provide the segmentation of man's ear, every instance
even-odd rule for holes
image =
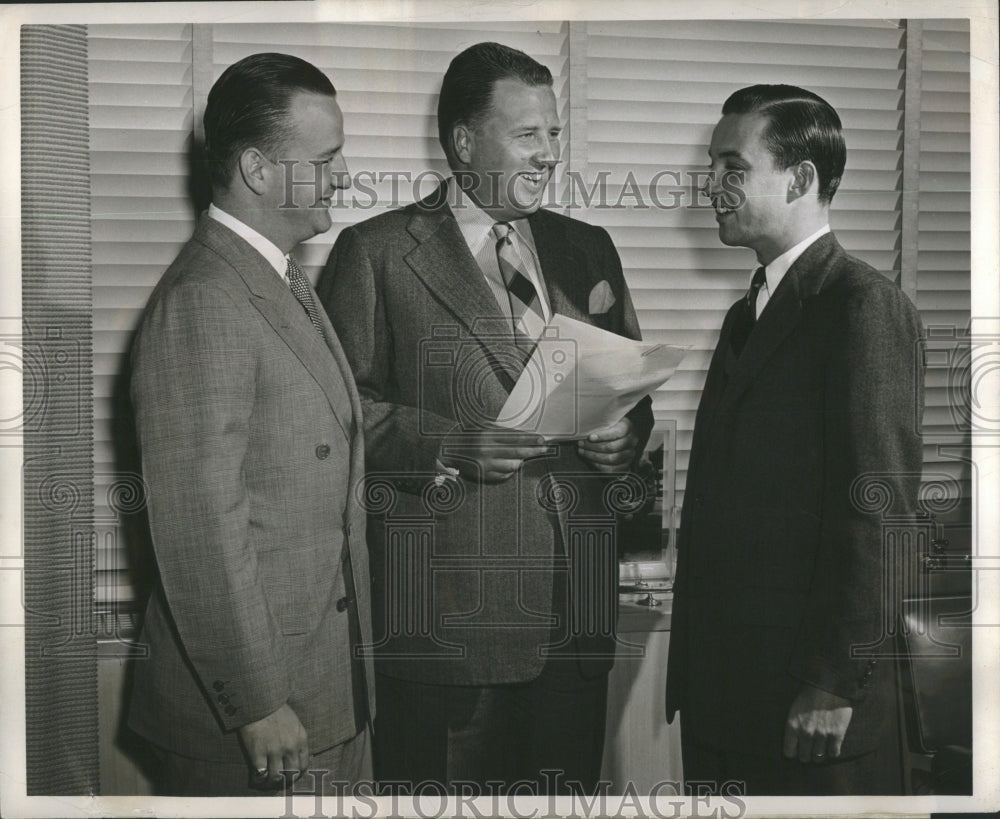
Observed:
[[[795,199],[810,193],[814,187],[818,187],[818,173],[814,164],[810,160],[806,160],[799,163],[791,168],[792,176],[789,186],[789,200]]]
[[[458,124],[453,127],[451,134],[453,152],[458,160],[465,165],[470,165],[472,160],[473,138],[471,130],[466,124]]]
[[[243,151],[239,159],[239,170],[245,185],[258,195],[264,195],[266,184],[267,160],[258,149],[252,147]]]

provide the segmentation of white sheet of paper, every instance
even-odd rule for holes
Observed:
[[[547,439],[573,439],[585,437],[591,432],[618,421],[644,396],[657,388],[672,376],[689,348],[633,341],[557,313],[544,330],[527,365],[496,420],[502,427],[541,434]]]

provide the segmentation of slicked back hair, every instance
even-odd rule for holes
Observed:
[[[814,93],[795,86],[758,84],[735,91],[725,102],[722,110],[722,114],[761,114],[768,120],[763,137],[777,167],[783,170],[805,160],[811,161],[817,169],[820,201],[830,203],[840,184],[846,163],[846,145],[839,116],[830,104]]]
[[[468,48],[453,58],[444,76],[438,103],[437,116],[440,142],[451,166],[455,164],[451,141],[452,130],[458,123],[473,127],[488,115],[492,105],[494,85],[498,80],[516,79],[530,86],[553,85],[553,78],[549,69],[523,52],[495,42],[482,42]]]
[[[277,53],[260,53],[251,55],[229,66],[215,83],[209,93],[204,115],[205,151],[212,187],[228,187],[234,176],[239,158],[247,148],[256,147],[273,160],[291,131],[288,113],[293,98],[299,91],[334,97],[337,92],[328,77],[309,62],[290,55]]]

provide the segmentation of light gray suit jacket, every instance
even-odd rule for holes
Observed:
[[[155,744],[195,758],[222,761],[243,759],[235,730],[289,703],[307,730],[311,751],[324,749],[354,736],[348,619],[342,557],[349,543],[363,640],[370,641],[369,571],[358,487],[363,477],[363,438],[357,389],[332,327],[324,320],[325,344],[288,287],[258,252],[227,228],[205,216],[152,295],[134,344],[131,392],[149,497],[147,513],[160,577],[148,605],[140,640],[149,647],[148,659],[138,661],[128,724]],[[368,691],[373,695],[371,661],[367,661]]]

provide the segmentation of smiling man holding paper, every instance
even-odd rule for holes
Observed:
[[[535,345],[550,352],[553,367],[572,366],[574,340],[545,336],[543,327],[558,314],[631,340],[640,336],[617,253],[605,231],[539,208],[559,155],[559,124],[550,71],[523,53],[495,43],[480,43],[456,56],[444,77],[438,108],[439,137],[455,176],[427,199],[343,231],[317,288],[348,353],[362,397],[371,485],[393,485],[392,508],[369,519],[374,581],[377,696],[381,707],[376,731],[376,776],[383,781],[470,783],[535,783],[539,792],[565,792],[572,780],[591,793],[600,774],[608,673],[613,661],[616,590],[615,510],[605,502],[609,483],[625,479],[652,430],[649,397],[591,436],[576,428],[559,443],[546,445],[538,429],[518,432],[499,429],[496,422]]]

